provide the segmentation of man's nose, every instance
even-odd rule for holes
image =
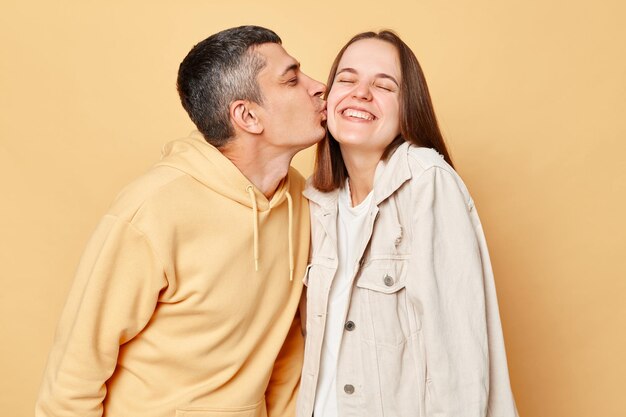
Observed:
[[[308,89],[311,96],[313,96],[321,98],[326,91],[326,85],[312,78],[307,76],[308,79],[310,83],[309,89]]]

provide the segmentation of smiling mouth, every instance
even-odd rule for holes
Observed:
[[[360,110],[353,109],[351,108],[347,108],[341,112],[342,115],[346,117],[351,118],[362,120],[366,120],[371,121],[376,119],[376,117],[372,114],[368,112]]]

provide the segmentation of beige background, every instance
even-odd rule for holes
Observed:
[[[302,61],[304,72],[323,80],[338,48],[355,32],[386,27],[396,29],[415,51],[425,70],[441,124],[459,170],[474,195],[484,223],[493,258],[513,387],[522,417],[620,417],[626,415],[626,302],[626,172],[623,156],[626,149],[626,8],[623,1],[542,0],[312,1],[307,2],[251,1],[2,1],[0,12],[0,232],[0,338],[0,414],[15,417],[31,415],[47,353],[83,244],[119,189],[158,159],[162,143],[186,134],[192,126],[179,104],[174,86],[178,63],[195,43],[222,28],[250,23],[268,26],[282,35],[287,50]],[[306,174],[311,173],[311,150],[298,156],[295,164]]]

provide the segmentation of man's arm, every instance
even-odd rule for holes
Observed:
[[[139,333],[148,322],[155,308],[160,290],[167,285],[162,266],[145,236],[130,224],[113,216],[105,216],[98,226],[85,250],[59,324],[36,405],[35,417],[69,416],[98,417],[103,413],[103,400],[107,394],[105,383],[115,370],[120,345],[126,343]]]
[[[299,386],[303,360],[304,346],[304,341],[300,313],[298,309],[286,339],[277,358],[266,392],[266,404],[268,417],[295,417],[297,390]]]

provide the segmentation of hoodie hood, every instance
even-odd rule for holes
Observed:
[[[259,238],[258,213],[266,211],[281,204],[286,200],[288,204],[289,244],[290,279],[293,279],[293,271],[294,267],[292,219],[293,215],[292,199],[288,191],[289,187],[289,176],[285,177],[280,183],[272,198],[268,200],[264,194],[254,186],[250,180],[225,156],[215,147],[207,142],[199,131],[194,131],[190,136],[167,143],[163,148],[161,161],[155,165],[160,166],[168,166],[184,172],[214,191],[228,199],[235,201],[251,209],[251,213],[254,242],[254,254],[255,270],[258,271],[259,259]]]
[[[253,207],[249,190],[249,186],[253,189],[258,211],[263,212],[284,202],[289,185],[288,177],[280,183],[272,198],[268,200],[263,193],[254,186],[233,163],[216,148],[205,140],[200,132],[194,131],[190,136],[167,143],[162,150],[162,160],[155,165],[160,166],[168,166],[184,172],[191,176],[209,188],[229,199],[251,208]]]

